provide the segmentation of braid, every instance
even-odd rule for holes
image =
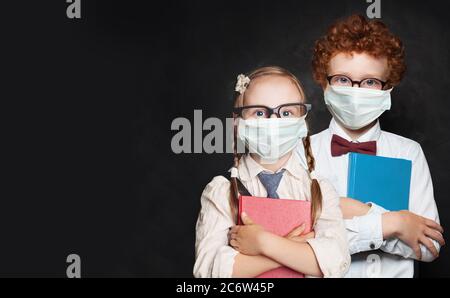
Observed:
[[[231,189],[229,202],[230,202],[231,215],[235,222],[235,224],[238,224],[238,212],[239,200],[237,183],[236,178],[231,178]]]
[[[317,179],[312,179],[311,174],[315,168],[315,160],[312,151],[311,147],[310,136],[308,135],[303,141],[308,169],[309,176],[311,180],[311,212],[312,226],[314,226],[316,222],[320,215],[322,208],[322,193]]]
[[[310,137],[308,134],[304,139],[303,141],[305,150],[306,159],[309,173],[313,172],[315,168],[315,159],[312,153],[312,151],[310,143]]]
[[[239,220],[239,216],[238,212],[239,206],[239,193],[237,179],[236,177],[231,177],[231,184],[230,199],[229,199],[232,218],[234,218],[236,224],[238,224]],[[237,132],[236,117],[237,116],[233,115],[234,120],[233,135],[233,167],[237,169],[239,166],[240,154],[238,154],[237,147]]]

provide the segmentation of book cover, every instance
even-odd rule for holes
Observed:
[[[239,214],[245,211],[250,218],[256,223],[262,226],[266,230],[280,236],[285,236],[295,228],[304,223],[306,224],[305,233],[311,232],[311,203],[308,201],[297,200],[279,199],[265,198],[246,196],[241,196],[239,200]],[[286,267],[280,267],[257,276],[257,278],[304,278],[303,274]],[[239,224],[242,224],[240,216],[239,217]]]
[[[357,153],[350,153],[349,157],[348,180],[348,191],[347,196],[358,200],[365,203],[372,202],[390,211],[409,210],[409,197],[412,163],[410,160],[369,155]]]

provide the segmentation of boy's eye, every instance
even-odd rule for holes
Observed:
[[[345,76],[341,76],[337,78],[337,84],[342,85],[349,85],[351,84],[350,80],[346,77]]]
[[[367,80],[366,83],[368,86],[372,86],[376,84],[376,81],[372,80]]]
[[[376,79],[366,79],[361,83],[361,87],[366,88],[377,89],[381,89],[382,85],[382,83]]]
[[[330,80],[331,85],[344,86],[351,86],[351,81],[348,77],[341,75],[336,75],[332,77],[331,82]]]

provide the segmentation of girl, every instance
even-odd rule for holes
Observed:
[[[305,96],[299,80],[288,71],[278,67],[265,67],[254,71],[247,77],[240,74],[236,87],[237,95],[235,99],[234,119],[235,153],[234,166],[231,171],[231,182],[223,176],[216,177],[206,186],[201,197],[201,208],[196,227],[196,258],[194,269],[194,277],[254,277],[283,265],[308,276],[327,277],[340,277],[345,274],[350,264],[346,235],[337,193],[327,181],[314,177],[314,160],[310,148],[310,143],[305,119],[309,105],[304,104]],[[244,225],[236,226],[237,214],[238,186],[240,182],[253,196],[305,200],[311,200],[314,233],[303,234],[304,225],[296,228],[284,238],[266,231],[243,213],[241,218]],[[292,152],[302,137],[309,171],[302,167],[297,156]],[[237,136],[244,143],[249,154],[237,155]],[[257,135],[266,137],[254,138]],[[279,129],[272,129],[275,125]]]

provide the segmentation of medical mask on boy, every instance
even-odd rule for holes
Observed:
[[[325,91],[324,95],[326,104],[331,114],[348,129],[356,130],[364,127],[380,117],[383,112],[391,108],[391,93],[392,89],[386,90],[379,90],[364,88],[341,86],[331,86],[329,85]]]
[[[296,147],[300,139],[306,137],[308,132],[306,121],[305,122],[306,115],[300,118],[273,118],[251,119],[245,120],[241,118],[239,119],[238,128],[238,137],[246,146],[250,153],[254,153],[260,156],[262,164],[272,164],[288,153]]]

